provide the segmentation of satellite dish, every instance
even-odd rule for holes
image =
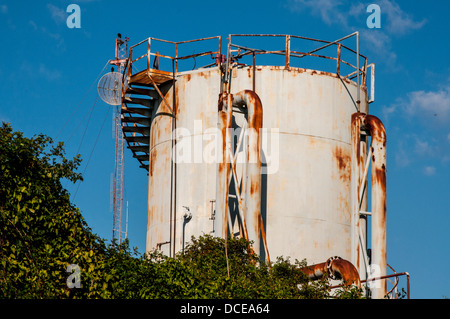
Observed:
[[[106,103],[112,105],[122,105],[122,74],[118,72],[111,72],[104,75],[100,80],[98,84],[98,92],[101,99]]]

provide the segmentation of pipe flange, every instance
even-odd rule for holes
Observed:
[[[332,265],[334,260],[342,259],[341,257],[337,256],[332,256],[334,257],[330,257],[326,262],[326,270],[329,278],[335,280],[340,279],[336,277],[332,269]]]

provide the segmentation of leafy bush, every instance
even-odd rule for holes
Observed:
[[[83,179],[76,171],[82,161],[78,155],[71,160],[66,159],[62,142],[53,147],[52,139],[43,135],[27,138],[20,132],[14,132],[9,124],[3,124],[0,131],[0,298],[246,298],[329,298],[329,288],[327,279],[311,282],[297,269],[306,265],[306,261],[290,263],[289,259],[280,258],[271,266],[259,262],[258,256],[254,254],[250,243],[241,238],[228,239],[225,246],[225,239],[209,236],[193,237],[184,252],[170,258],[156,251],[142,255],[130,249],[128,241],[110,244],[93,233],[85,221],[79,209],[70,202],[68,192],[62,187],[61,180],[66,179],[73,182]],[[68,279],[72,274],[66,270],[69,265],[78,266],[80,288],[69,288]],[[341,298],[359,298],[361,294],[342,292]]]

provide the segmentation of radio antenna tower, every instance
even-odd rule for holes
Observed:
[[[113,126],[115,133],[115,163],[113,185],[113,232],[112,236],[113,244],[120,244],[122,241],[122,236],[123,196],[124,174],[124,139],[121,124],[122,86],[123,73],[127,62],[127,51],[128,37],[122,38],[120,32],[115,42],[115,59],[109,62],[117,67],[117,72],[113,71],[104,75],[100,80],[98,86],[98,92],[103,101],[114,106],[114,122]]]

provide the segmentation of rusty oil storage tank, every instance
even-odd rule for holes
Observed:
[[[309,264],[317,264],[338,256],[353,263],[363,280],[370,268],[367,252],[369,240],[372,250],[371,263],[380,267],[380,275],[385,274],[386,265],[385,224],[386,205],[385,190],[385,133],[380,121],[367,113],[374,92],[368,92],[368,82],[373,87],[373,67],[359,52],[358,33],[331,42],[286,35],[229,35],[226,55],[221,54],[221,37],[178,42],[149,38],[131,47],[124,93],[124,134],[130,148],[148,171],[147,251],[156,248],[169,255],[182,251],[191,237],[206,234],[217,236],[243,236],[254,241],[254,248],[264,261],[283,256],[301,260],[305,258]],[[281,38],[281,50],[268,50],[236,44],[232,40],[245,38]],[[189,55],[181,55],[181,46],[205,41],[214,42],[217,49]],[[333,61],[334,72],[302,67],[304,57]],[[298,40],[316,41],[316,48],[307,52],[295,51],[292,42]],[[188,70],[180,70],[183,63],[208,57],[209,65]],[[283,59],[282,65],[257,64],[258,59],[271,55]],[[174,45],[175,52],[172,56],[154,48],[157,42]],[[343,44],[344,40],[356,38],[357,47],[355,51]],[[371,240],[367,238],[367,216],[371,217]],[[167,69],[161,68],[163,58],[169,61]],[[352,63],[343,59],[344,52],[352,57]],[[144,66],[137,72],[132,68],[140,63]],[[321,53],[332,48],[334,56]],[[371,193],[371,205],[368,209],[369,188]],[[144,47],[143,53],[137,54],[138,47]],[[139,103],[144,111],[136,111]],[[143,156],[136,152],[145,148]],[[379,296],[386,291],[382,286]]]

